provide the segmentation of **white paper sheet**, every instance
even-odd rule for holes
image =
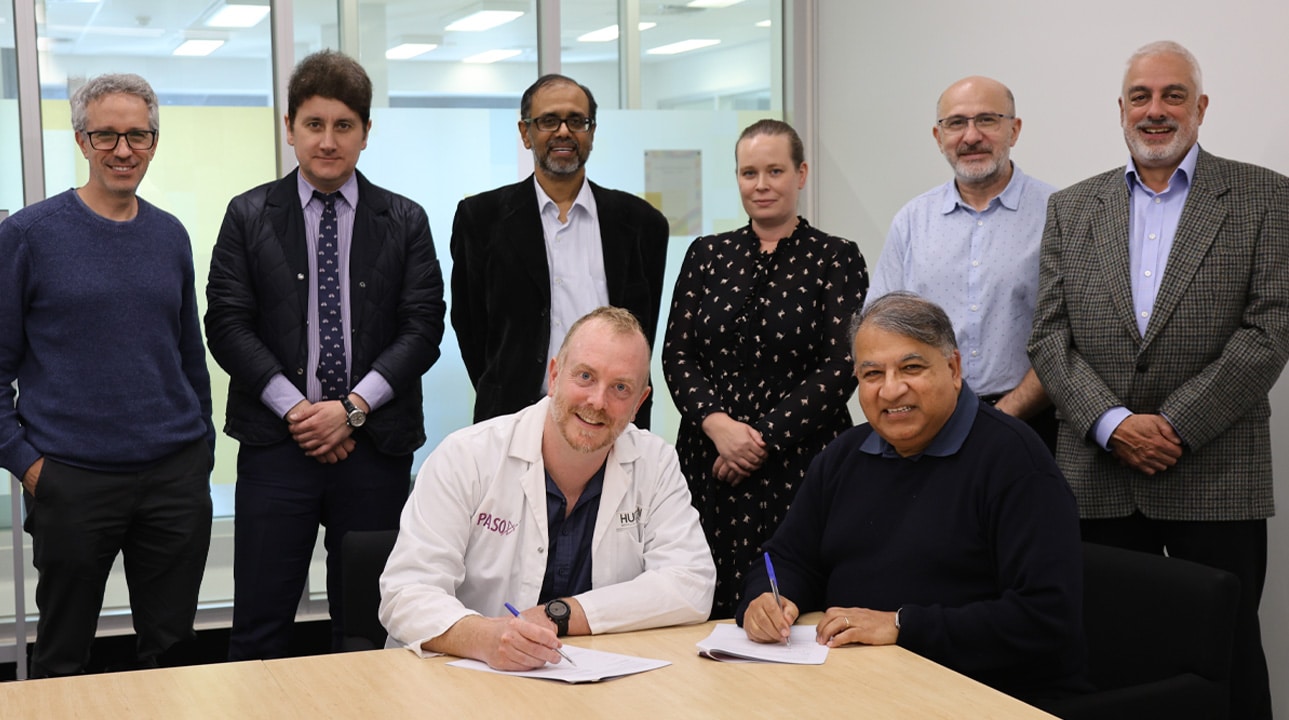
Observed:
[[[497,670],[480,661],[464,658],[447,664],[451,666],[505,675],[562,681],[569,683],[587,683],[644,672],[670,665],[668,661],[657,660],[581,648],[565,644],[561,649],[575,662],[576,666],[562,660],[559,664],[546,666],[528,671],[507,671]]]
[[[748,639],[744,630],[733,623],[722,623],[714,626],[712,633],[697,644],[700,655],[725,662],[764,662],[794,664],[824,664],[830,648],[815,641],[816,632],[813,626],[794,625],[791,629],[791,644],[768,644],[755,642]]]

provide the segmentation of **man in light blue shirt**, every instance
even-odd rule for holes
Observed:
[[[1047,200],[1055,188],[1026,175],[1010,161],[1010,150],[1019,136],[1023,122],[1016,116],[1014,96],[1006,86],[988,77],[967,77],[951,85],[939,98],[933,135],[956,178],[913,199],[894,218],[868,294],[868,302],[894,290],[910,290],[942,306],[952,319],[961,352],[964,379],[986,400],[1002,411],[1027,420],[1053,450],[1057,425],[1049,401],[1030,366],[1026,350],[1037,295],[1039,251]]]

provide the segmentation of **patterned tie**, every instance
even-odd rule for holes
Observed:
[[[346,395],[348,388],[344,339],[341,308],[341,291],[339,275],[338,224],[335,201],[339,193],[325,194],[315,190],[312,195],[324,203],[318,234],[317,279],[319,354],[317,374],[321,384],[321,400],[338,400]]]

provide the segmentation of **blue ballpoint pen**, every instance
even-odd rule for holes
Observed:
[[[782,610],[782,603],[779,592],[775,571],[768,552],[764,552],[764,557],[772,592],[777,606]],[[784,641],[790,646],[790,636]]]
[[[504,603],[504,605],[507,610],[515,617],[520,617],[520,613],[513,605],[508,602]],[[565,653],[560,649],[556,647],[556,651],[567,661],[572,665],[576,667],[576,663]]]

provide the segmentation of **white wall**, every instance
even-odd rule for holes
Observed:
[[[1125,60],[1138,47],[1153,40],[1172,39],[1184,44],[1200,59],[1210,106],[1199,138],[1206,149],[1218,155],[1261,164],[1289,175],[1289,91],[1289,46],[1283,40],[1289,24],[1289,3],[1262,0],[1179,0],[1163,5],[1098,0],[1058,3],[1011,0],[966,5],[948,0],[908,0],[896,3],[817,0],[818,137],[805,139],[817,149],[812,183],[819,202],[818,227],[857,240],[871,266],[877,259],[892,215],[913,195],[948,179],[950,172],[930,137],[936,98],[949,83],[968,74],[992,75],[1012,87],[1025,125],[1012,157],[1029,173],[1061,187],[1125,162],[1127,153],[1118,124],[1116,101]],[[1282,517],[1270,521],[1270,562],[1261,615],[1275,703],[1282,714],[1289,712],[1289,521]],[[1284,511],[1289,492],[1289,380],[1282,379],[1272,393],[1277,496]]]

